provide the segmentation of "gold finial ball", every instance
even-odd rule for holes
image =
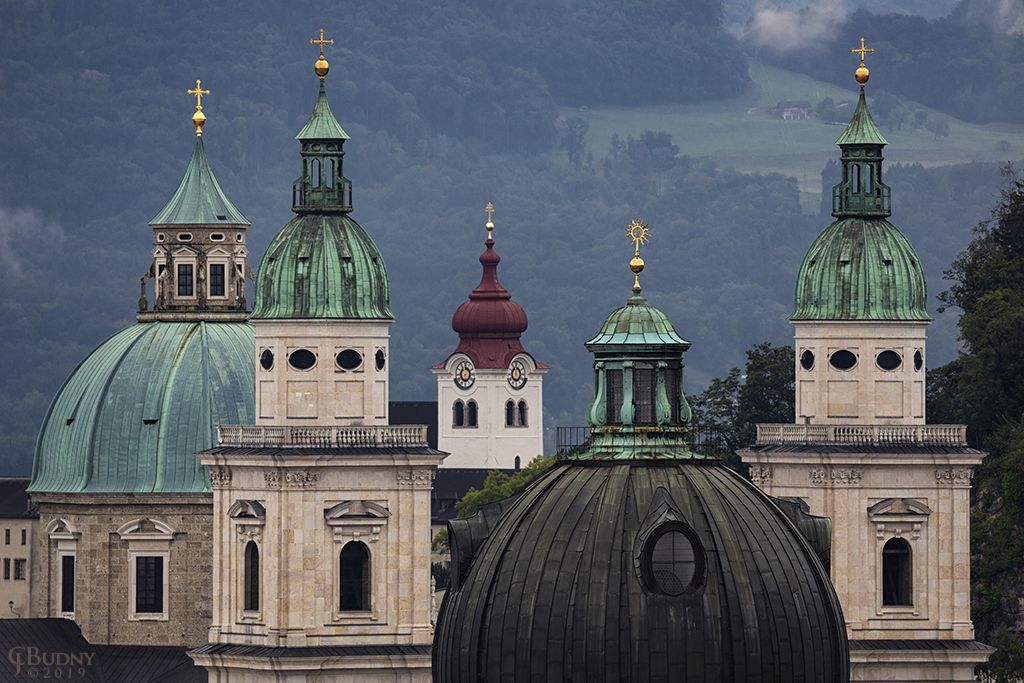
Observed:
[[[855,73],[855,77],[858,83],[862,86],[868,81],[869,77],[869,71],[863,64],[857,69]]]
[[[315,73],[321,78],[328,74],[329,66],[328,62],[321,57],[321,58],[316,61],[315,66]]]
[[[639,273],[643,271],[645,265],[643,259],[636,255],[630,262],[630,268],[633,273],[638,275]]]
[[[192,121],[197,129],[197,135],[201,135],[201,130],[206,120],[206,116],[200,111],[198,109],[192,117]]]

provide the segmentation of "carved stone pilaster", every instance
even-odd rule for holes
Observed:
[[[750,473],[751,479],[754,484],[760,486],[764,486],[771,485],[773,480],[773,471],[771,467],[762,467],[758,466],[751,468]]]
[[[209,469],[209,474],[212,487],[217,489],[229,487],[231,483],[232,477],[230,468],[226,467],[211,466]]]
[[[845,469],[814,468],[809,471],[809,480],[811,484],[823,486],[855,486],[859,484],[863,475],[862,470],[853,468]]]

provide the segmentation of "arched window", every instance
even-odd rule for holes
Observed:
[[[521,463],[520,456],[516,455],[518,456],[515,456],[514,465],[514,470],[519,471],[521,467]]]
[[[509,427],[515,426],[516,416],[516,406],[513,400],[508,400],[505,407],[506,417],[506,426]]]
[[[332,159],[327,161],[327,165],[326,186],[328,188],[334,188],[335,165],[335,161]]]
[[[318,188],[321,186],[321,169],[319,160],[315,159],[311,161],[311,187]]]
[[[477,405],[475,401],[471,400],[467,404],[467,426],[472,427],[477,427]]]
[[[465,406],[461,400],[457,400],[453,407],[453,427],[461,427],[465,426]]]
[[[852,179],[851,188],[853,193],[860,193],[860,166],[857,164],[853,164],[851,169],[852,173]]]
[[[260,571],[259,549],[254,541],[249,541],[245,547],[244,564],[244,611],[259,611]]]
[[[907,541],[901,538],[892,538],[883,546],[882,555],[882,604],[888,606],[909,606],[913,604],[912,597],[912,556],[911,549]]]
[[[365,544],[357,541],[348,542],[342,549],[339,558],[339,611],[368,611],[370,607],[370,557],[368,549]]]
[[[528,423],[527,420],[527,403],[523,400],[518,401],[518,426],[526,427]]]

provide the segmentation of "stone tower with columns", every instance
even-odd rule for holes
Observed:
[[[796,413],[795,424],[758,424],[758,441],[739,453],[751,467],[752,480],[768,494],[798,502],[806,511],[832,519],[831,578],[842,605],[850,641],[851,681],[972,681],[974,666],[987,660],[992,649],[975,641],[970,614],[970,487],[972,471],[985,454],[967,447],[964,426],[925,424],[925,329],[931,320],[926,310],[925,278],[918,257],[909,242],[890,222],[890,189],[882,181],[882,148],[888,143],[871,120],[863,89],[868,77],[862,40],[860,67],[855,74],[862,90],[852,120],[837,142],[841,149],[842,180],[833,190],[833,223],[811,244],[798,274],[795,301]]]
[[[432,476],[445,455],[428,447],[425,426],[387,426],[388,369],[389,283],[384,263],[372,239],[352,217],[352,184],[342,173],[343,144],[348,138],[330,110],[323,83],[328,70],[320,34],[321,55],[315,66],[321,88],[313,112],[300,132],[302,172],[293,189],[293,211],[297,214],[273,239],[259,268],[252,321],[255,327],[256,425],[220,427],[218,445],[198,455],[210,469],[213,492],[213,618],[208,644],[190,653],[218,681],[390,681],[427,681],[430,677],[431,608],[430,545],[430,499]]]

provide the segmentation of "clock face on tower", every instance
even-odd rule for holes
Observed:
[[[526,369],[523,363],[519,360],[511,362],[507,375],[507,380],[510,386],[514,389],[521,389],[527,382]]]
[[[454,382],[457,386],[463,389],[467,389],[471,387],[475,380],[475,374],[472,364],[468,361],[463,360],[455,368]]]

